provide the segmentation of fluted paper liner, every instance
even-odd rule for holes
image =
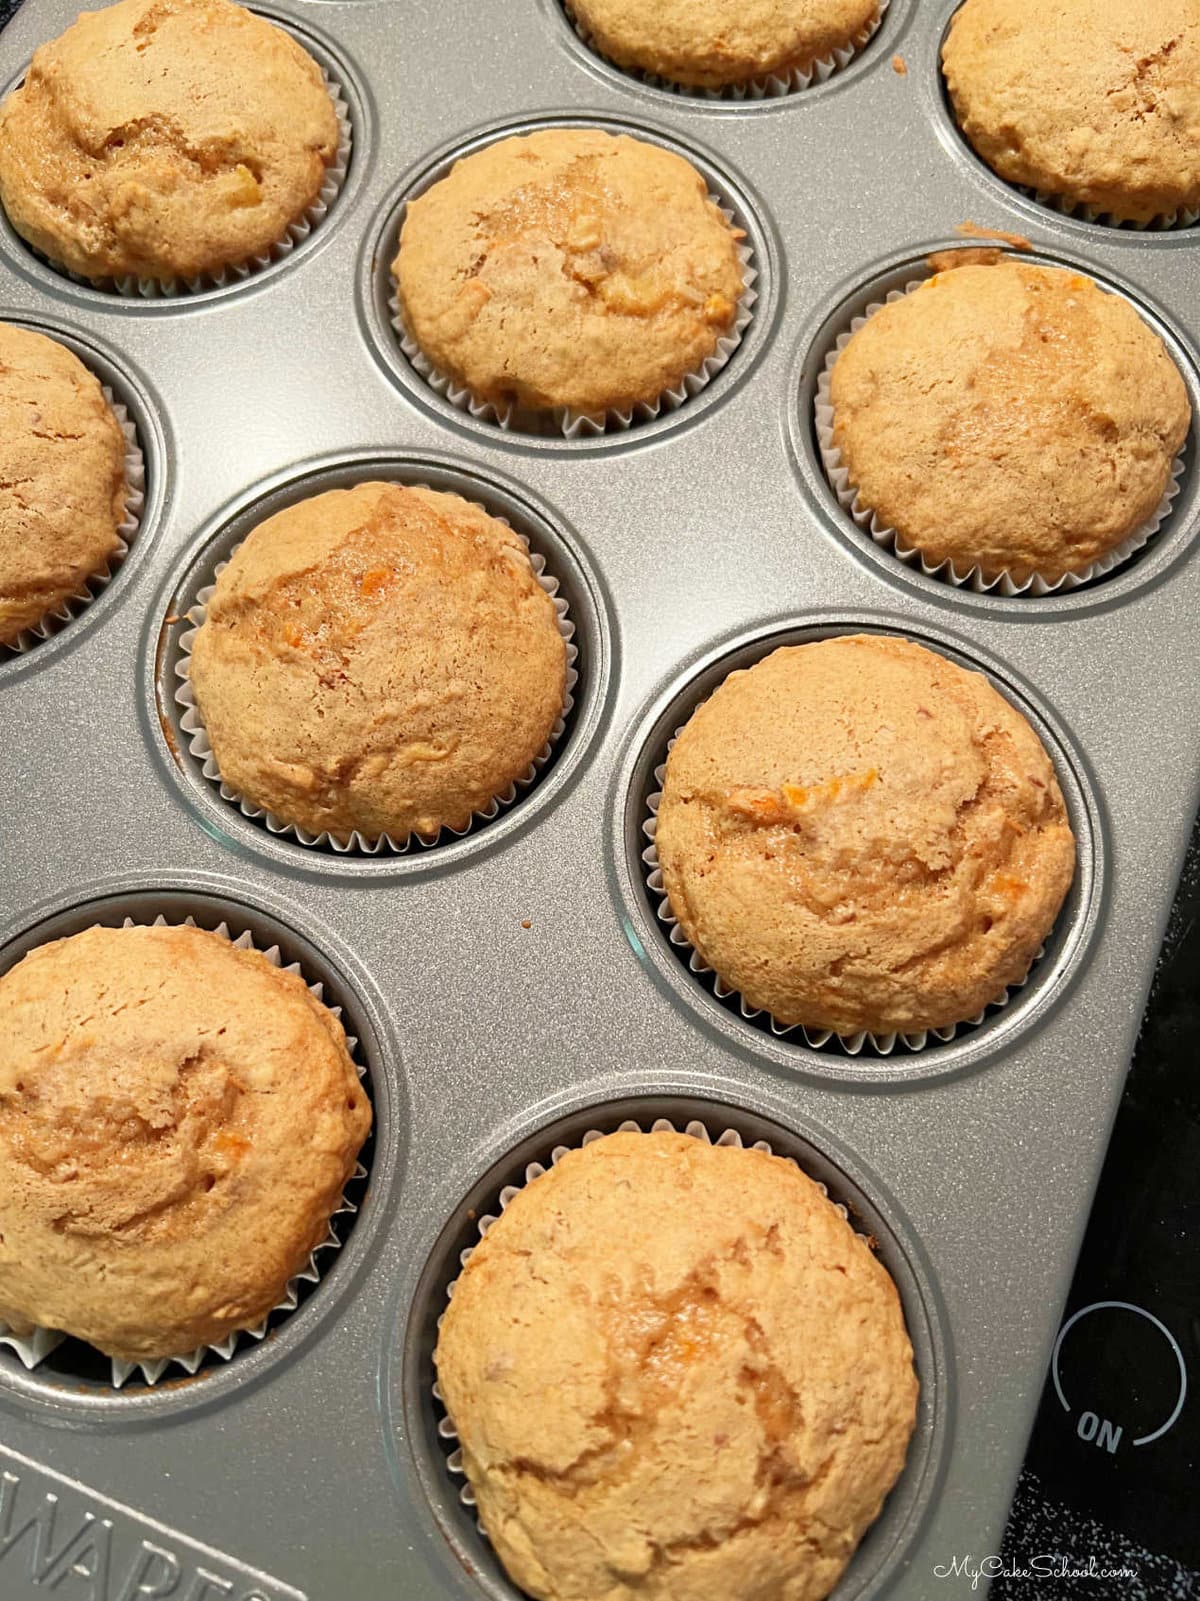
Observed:
[[[670,1119],[661,1117],[652,1122],[649,1133],[682,1132],[709,1145],[745,1148],[741,1133],[725,1126],[715,1138],[703,1120],[691,1119],[681,1132]],[[536,1160],[527,1164],[523,1184],[508,1184],[499,1191],[495,1204],[501,1214],[521,1190],[545,1174],[548,1166]],[[464,1506],[475,1508],[474,1491],[466,1480],[461,1448],[455,1448],[447,1458],[447,1470],[464,1481],[458,1496]],[[440,1415],[436,1431],[442,1440],[458,1440],[457,1432],[448,1414],[440,1388],[435,1380],[431,1392]],[[605,1131],[590,1129],[573,1145],[555,1144],[550,1154],[549,1166],[554,1167],[570,1150],[582,1148],[605,1136]],[[476,1224],[481,1240],[497,1220],[498,1212],[487,1212],[479,1216]],[[637,1120],[625,1119],[614,1132],[646,1132]],[[768,1140],[757,1140],[747,1147],[770,1155],[776,1154]],[[476,1247],[469,1245],[460,1252],[459,1262],[465,1268]],[[452,1299],[457,1282],[456,1277],[447,1284],[445,1292],[447,1302]],[[833,1203],[837,1212],[849,1222],[848,1210],[840,1203]],[[828,1189],[824,1183],[813,1180],[820,1192],[828,1199]],[[780,1158],[802,1168],[796,1158],[785,1156]],[[486,1539],[486,1531],[478,1524],[480,1534]],[[437,1325],[440,1331],[444,1311],[439,1317]]]
[[[981,1024],[989,1014],[1005,1006],[1025,985],[1045,950],[1043,945],[1034,956],[1027,973],[1019,983],[1008,986],[1002,994],[975,1015],[948,1026],[908,1033],[859,1031],[848,1036],[802,1024],[782,1024],[763,1009],[751,1006],[739,991],[728,985],[702,958],[686,936],[669,902],[656,847],[657,817],[666,770],[666,761],[654,767],[654,789],[646,799],[647,814],[642,823],[642,833],[648,842],[642,853],[646,884],[656,905],[656,914],[672,946],[686,957],[688,970],[721,1000],[736,1000],[743,1019],[762,1024],[777,1038],[802,1037],[805,1044],[815,1049],[839,1048],[851,1056],[859,1056],[865,1049],[885,1058],[899,1047],[915,1054],[932,1043],[948,1043],[963,1030]],[[668,756],[684,726],[680,725],[668,743]]]
[[[582,43],[595,55],[619,72],[649,87],[686,98],[710,101],[753,102],[778,98],[799,92],[826,81],[835,73],[849,64],[867,45],[881,27],[890,0],[880,0],[876,16],[869,24],[844,45],[836,47],[828,54],[818,58],[806,69],[795,68],[785,73],[773,73],[716,88],[684,84],[638,68],[623,66],[605,54],[574,12],[569,0],[561,0],[567,18]]]
[[[234,1355],[242,1336],[259,1343],[267,1334],[272,1313],[294,1311],[299,1303],[299,1284],[318,1282],[321,1272],[317,1259],[319,1253],[340,1249],[342,1243],[332,1226],[332,1218],[357,1213],[358,1207],[345,1192],[332,1215],[324,1238],[314,1247],[303,1267],[287,1281],[283,1298],[272,1308],[267,1317],[252,1327],[233,1331],[223,1341],[169,1357],[132,1363],[111,1356],[112,1384],[119,1389],[139,1368],[145,1384],[155,1386],[171,1366],[177,1366],[191,1377],[210,1355],[228,1362]],[[0,1344],[13,1350],[27,1369],[34,1369],[68,1336],[61,1331],[37,1327],[28,1337],[15,1334],[0,1320]],[[278,968],[304,978],[310,993],[341,1021],[342,1007],[324,1002],[322,982],[308,984],[300,962],[284,964],[278,944],[264,949],[257,945],[249,931],[234,936],[225,920],[214,930],[238,948],[255,950]],[[360,1078],[366,1070],[357,1057],[358,1038],[347,1034],[345,1044]],[[197,926],[193,917],[186,918],[182,924],[170,925],[166,916],[158,915],[150,926]],[[365,1167],[357,1162],[348,1184],[367,1178]],[[125,918],[122,927],[148,926],[133,918]]]
[[[307,847],[329,847],[339,854],[406,854],[415,842],[426,849],[445,842],[446,836],[462,838],[480,824],[491,822],[536,784],[566,728],[566,721],[574,705],[574,690],[578,681],[578,649],[574,642],[575,627],[565,598],[559,594],[559,579],[547,571],[545,559],[519,530],[514,530],[525,546],[537,582],[551,600],[567,656],[563,706],[546,743],[526,772],[480,810],[476,811],[463,829],[444,826],[434,836],[413,833],[403,837],[386,834],[372,839],[355,830],[348,836],[311,832],[250,801],[222,779],[193,690],[190,673],[191,648],[199,627],[203,624],[216,582],[234,555],[214,567],[213,581],[201,589],[185,616],[192,626],[179,638],[180,658],[174,669],[180,682],[174,693],[189,751],[205,778],[216,786],[223,799],[238,807],[243,816],[263,824],[271,834],[288,837]],[[477,500],[470,502],[496,521],[511,525]],[[412,483],[404,487],[432,487]]]
[[[52,257],[22,241],[42,261],[69,280],[88,287],[104,289],[127,299],[159,300],[180,298],[247,280],[290,255],[297,245],[303,243],[326,217],[344,184],[350,161],[354,134],[348,105],[341,84],[318,62],[326,90],[332,99],[338,126],[338,143],[332,163],[326,170],[316,197],[298,218],[289,223],[283,236],[264,253],[227,266],[216,272],[204,273],[191,278],[158,279],[127,275],[117,278],[93,278],[73,272]],[[308,44],[301,35],[292,35],[308,51]]]
[[[478,401],[467,387],[457,384],[433,366],[404,323],[394,273],[388,268],[392,287],[388,302],[390,321],[404,357],[431,389],[460,411],[507,431],[546,435],[557,432],[569,440],[625,431],[676,410],[702,391],[728,363],[744,337],[758,296],[754,285],[759,275],[748,240],[741,240],[736,248],[742,269],[742,290],[732,328],[718,339],[716,347],[698,369],[685,375],[674,388],[665,389],[653,403],[642,403],[627,409],[585,414],[562,406],[540,411],[510,405],[502,410],[490,402]],[[710,191],[707,198],[716,205],[731,228],[738,226],[734,212],[720,196]],[[431,184],[449,171],[455,158],[449,158]],[[407,197],[400,209],[397,240],[403,225]]]
[[[842,453],[834,441],[834,409],[830,400],[832,371],[840,355],[855,333],[877,312],[922,287],[929,278],[911,279],[902,289],[890,290],[883,301],[872,301],[838,336],[834,346],[826,355],[818,380],[814,406],[815,429],[826,476],[840,503],[859,527],[867,531],[876,545],[892,553],[899,561],[947,584],[979,593],[996,593],[1007,598],[1023,596],[1040,597],[1074,589],[1103,577],[1125,564],[1153,538],[1166,519],[1179,492],[1184,465],[1182,452],[1176,457],[1166,489],[1152,517],[1092,563],[1052,580],[1035,573],[1019,581],[1006,571],[987,578],[978,565],[962,570],[949,558],[937,564],[928,560],[919,549],[906,545],[897,531],[881,521],[862,499],[842,461]]]
[[[1143,232],[1172,231],[1191,227],[1200,221],[1200,208],[1181,208],[1143,220],[1120,217],[1105,209],[1088,203],[1074,201],[1070,197],[1019,184],[1012,184],[1014,188],[1045,207],[1062,215],[1105,227]]]
[[[15,640],[0,646],[0,663],[11,654],[24,654],[59,632],[78,616],[109,584],[127,555],[139,531],[145,500],[145,461],[135,425],[126,408],[107,385],[102,385],[102,392],[125,437],[126,445],[124,460],[125,504],[123,516],[116,529],[117,544],[102,568],[87,577],[79,590],[31,627],[20,632]]]

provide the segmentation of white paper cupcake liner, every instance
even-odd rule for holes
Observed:
[[[742,291],[731,330],[720,337],[714,350],[695,371],[688,374],[674,387],[663,391],[653,403],[638,404],[626,410],[611,409],[600,413],[583,413],[559,406],[543,412],[511,406],[502,409],[482,401],[434,367],[405,327],[394,276],[388,302],[390,320],[405,358],[431,389],[459,411],[508,431],[560,435],[568,440],[621,432],[676,410],[707,387],[714,377],[726,366],[744,337],[758,295],[754,286],[758,276],[752,248],[745,239],[738,244],[738,255],[742,270]],[[720,196],[709,191],[708,196],[732,227],[738,226],[734,213]],[[403,224],[407,201],[398,216],[397,237]]]
[[[1200,208],[1182,208],[1142,221],[1119,217],[1108,211],[1086,203],[1074,201],[1067,197],[1024,185],[1012,185],[1018,190],[1043,206],[1060,214],[1105,227],[1143,232],[1171,231],[1193,227],[1200,221]]]
[[[1006,597],[1041,597],[1078,588],[1110,574],[1142,549],[1162,527],[1179,492],[1184,468],[1183,451],[1175,460],[1166,489],[1152,517],[1107,552],[1082,568],[1053,579],[1034,573],[1019,581],[1006,571],[988,578],[977,565],[963,570],[948,558],[939,563],[929,561],[920,550],[909,546],[863,502],[842,461],[842,454],[834,441],[834,409],[830,400],[832,370],[851,337],[877,312],[922,287],[929,278],[911,279],[902,289],[890,290],[884,300],[871,302],[838,336],[833,348],[828,352],[818,379],[814,405],[815,429],[826,476],[840,503],[859,527],[867,531],[875,544],[891,553],[903,564],[951,586]]]
[[[748,1148],[770,1155],[776,1154],[768,1141],[759,1139],[747,1147],[736,1129],[713,1124],[721,1130],[715,1137],[705,1122],[693,1118],[681,1130],[668,1118],[657,1118],[651,1123],[649,1133],[681,1132],[706,1144],[725,1147]],[[523,1184],[509,1184],[501,1189],[494,1202],[500,1211],[481,1214],[476,1224],[481,1240],[522,1189],[546,1173],[547,1165],[534,1160],[526,1166]],[[448,1472],[462,1482],[458,1495],[462,1505],[474,1509],[476,1501],[472,1487],[466,1478],[462,1450],[456,1447],[446,1459]],[[436,1433],[444,1441],[457,1441],[457,1431],[447,1411],[439,1385],[435,1380],[431,1391],[439,1417]],[[606,1132],[592,1128],[574,1145],[556,1144],[550,1154],[549,1166],[554,1167],[571,1150],[585,1147],[604,1137]],[[647,1132],[637,1120],[625,1119],[612,1132]],[[460,1252],[460,1266],[465,1268],[476,1247],[468,1246]],[[456,1277],[445,1286],[446,1302],[452,1299],[457,1282]],[[849,1222],[848,1209],[840,1203],[833,1203],[837,1212]],[[828,1189],[824,1183],[813,1180],[820,1192],[828,1199]],[[782,1156],[795,1167],[803,1167],[794,1157]],[[482,1524],[477,1524],[481,1536],[488,1538]],[[439,1331],[445,1312],[437,1318]]]
[[[216,271],[189,278],[158,279],[127,275],[119,277],[93,278],[77,273],[23,241],[41,261],[74,283],[111,292],[128,299],[157,300],[174,299],[244,281],[285,258],[310,236],[327,215],[344,184],[351,157],[353,130],[349,107],[341,84],[318,62],[326,88],[333,103],[338,125],[338,142],[333,162],[327,169],[316,197],[301,215],[288,225],[285,234],[264,253]],[[308,48],[305,39],[295,36],[300,44]]]
[[[435,835],[380,836],[372,839],[355,830],[348,836],[311,832],[250,801],[222,778],[193,690],[190,673],[191,651],[198,628],[203,624],[216,583],[239,546],[214,568],[212,582],[202,587],[185,616],[192,626],[181,635],[175,672],[180,681],[173,698],[181,710],[179,722],[192,757],[205,778],[215,785],[224,800],[237,807],[244,817],[263,824],[270,833],[287,837],[307,847],[328,848],[339,854],[407,854],[415,845],[432,849],[449,837],[462,838],[481,824],[489,823],[510,807],[537,782],[564,733],[574,702],[574,691],[578,681],[578,649],[574,642],[575,628],[566,599],[559,592],[559,579],[547,571],[545,559],[519,530],[515,530],[527,550],[531,567],[540,586],[552,601],[566,653],[566,674],[563,706],[546,743],[526,772],[474,814],[463,829],[444,827]],[[511,524],[478,501],[471,503],[506,526]],[[432,487],[416,484],[407,487]]]
[[[283,1297],[261,1322],[252,1327],[234,1331],[221,1342],[169,1357],[132,1363],[111,1356],[112,1385],[119,1390],[139,1369],[146,1385],[155,1386],[172,1366],[182,1369],[188,1376],[194,1375],[205,1360],[213,1356],[229,1362],[243,1337],[259,1343],[268,1332],[272,1315],[295,1311],[299,1303],[299,1288],[302,1283],[317,1283],[322,1272],[317,1260],[319,1253],[340,1249],[342,1243],[333,1226],[333,1218],[356,1214],[358,1206],[345,1192],[328,1223],[325,1237],[316,1244],[302,1268],[287,1281]],[[33,1370],[69,1336],[61,1331],[38,1327],[27,1336],[18,1335],[0,1320],[0,1345],[12,1349],[28,1370]],[[285,964],[277,944],[265,949],[257,945],[248,931],[235,936],[223,920],[214,931],[240,949],[256,950],[275,966],[303,977],[311,994],[324,1005],[322,982],[308,984],[299,961]],[[366,1070],[357,1055],[358,1038],[346,1035],[347,1050],[361,1079]],[[169,926],[169,920],[160,914],[150,925],[126,917],[122,927],[147,926]],[[358,1162],[347,1184],[365,1180],[368,1171]],[[340,1005],[328,1005],[328,1010],[340,1021],[343,1012]],[[193,917],[187,917],[181,926],[197,926]]]
[[[826,81],[853,60],[878,32],[888,8],[889,0],[881,0],[874,20],[846,44],[817,59],[806,69],[795,68],[788,72],[767,74],[741,83],[712,88],[683,84],[637,68],[623,66],[605,54],[577,16],[568,0],[561,0],[567,18],[577,36],[589,51],[623,74],[649,87],[685,98],[713,101],[752,102],[778,98],[799,92]]]
[[[0,662],[10,655],[26,653],[59,632],[77,617],[109,584],[127,555],[139,531],[145,500],[145,460],[135,425],[127,409],[114,395],[109,386],[103,385],[102,392],[123,433],[126,444],[124,461],[125,501],[124,514],[116,529],[117,543],[103,567],[85,579],[79,591],[61,603],[58,608],[44,615],[37,624],[19,633],[14,640],[0,646]]]
[[[860,1031],[846,1035],[801,1024],[783,1024],[761,1008],[752,1007],[740,993],[722,979],[703,959],[687,938],[671,906],[664,883],[656,845],[657,818],[666,770],[666,760],[654,768],[654,789],[647,797],[642,832],[648,842],[642,853],[647,887],[654,901],[657,916],[671,945],[686,959],[688,970],[720,1000],[736,1002],[742,1018],[763,1027],[777,1038],[800,1038],[813,1049],[840,1049],[851,1056],[858,1056],[865,1050],[885,1058],[899,1048],[915,1054],[931,1044],[950,1042],[964,1030],[980,1025],[988,1015],[1002,1009],[1026,984],[1044,953],[1044,946],[1037,951],[1025,976],[974,1015],[949,1026],[907,1033]],[[666,746],[668,756],[684,726],[680,725]]]

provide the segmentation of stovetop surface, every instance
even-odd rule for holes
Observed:
[[[991,1590],[994,1601],[1102,1601],[1108,1598],[1200,1598],[1200,1258],[1200,913],[1200,825],[1197,821],[1068,1302],[1053,1371],[1047,1382]],[[1040,1574],[1034,1558],[1047,1558]]]

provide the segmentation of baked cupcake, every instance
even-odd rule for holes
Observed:
[[[539,414],[560,409],[590,417],[654,404],[703,369],[735,327],[744,280],[738,245],[741,236],[707,194],[705,179],[685,160],[656,145],[591,129],[552,128],[502,140],[458,161],[447,176],[408,204],[393,269],[404,327],[434,371],[502,415],[513,408]]]
[[[1054,5],[1032,6],[1025,0],[967,0],[954,16],[942,52],[943,71],[959,126],[980,157],[1004,179],[1054,197],[1069,208],[1092,208],[1119,221],[1145,222],[1200,210],[1200,11],[1197,0],[1057,0]]]
[[[966,265],[938,274],[868,318],[840,352],[829,378],[833,441],[861,507],[933,567],[949,561],[959,577],[977,567],[988,581],[1006,574],[1018,585],[1037,575],[1051,584],[1070,574],[1082,575],[1155,519],[1191,418],[1186,386],[1162,341],[1127,301],[1074,272],[1005,258],[993,265]]]
[[[758,1150],[720,1146],[666,1131],[614,1133],[573,1151],[516,1194],[470,1256],[441,1323],[436,1356],[439,1387],[459,1438],[482,1527],[513,1581],[538,1601],[785,1601],[816,1601],[829,1594],[901,1470],[914,1424],[917,1387],[899,1296],[886,1270],[817,1186],[791,1163]]]
[[[534,574],[526,546],[511,528],[456,495],[376,481],[311,497],[271,517],[253,531],[221,574],[192,647],[189,677],[223,782],[248,801],[313,834],[398,839],[466,828],[473,816],[529,775],[565,710],[566,648],[553,602]]]
[[[641,0],[568,0],[568,10],[591,46],[615,64],[687,87],[713,90],[812,73],[819,63],[833,64],[837,53],[865,44],[880,15],[879,0],[731,0],[663,0],[652,6]]]
[[[275,968],[264,956],[192,927],[91,928],[35,949],[0,980],[0,1318],[19,1336],[41,1328],[63,1330],[128,1363],[184,1355],[263,1321],[324,1236],[370,1127],[371,1113],[339,1023],[294,974]]]
[[[0,646],[14,646],[22,633],[61,611],[67,600],[85,595],[89,579],[106,573],[119,547],[128,491],[125,475],[126,439],[97,379],[74,354],[48,336],[0,322]]]
[[[782,1025],[853,1034],[913,1034],[968,1021],[1023,979],[1055,921],[1074,874],[1075,844],[1051,761],[1030,724],[981,676],[903,638],[863,634],[779,649],[747,670],[733,672],[691,717],[670,751],[658,814],[656,848],[670,908],[691,945],[725,983]]]
[[[68,271],[97,281],[132,276],[164,282],[214,275],[271,252],[315,203],[338,148],[338,119],[319,66],[289,33],[230,0],[122,0],[105,10],[83,13],[65,33],[37,50],[26,78],[0,108],[0,198],[15,230],[38,251]]]

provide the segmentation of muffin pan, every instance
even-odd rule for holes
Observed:
[[[574,38],[556,0],[522,0],[500,12],[450,0],[431,18],[384,0],[277,0],[266,10],[336,57],[355,123],[352,168],[330,214],[286,260],[229,288],[149,302],[102,293],[53,273],[0,227],[3,314],[80,342],[126,384],[148,461],[144,526],[112,585],[54,638],[0,665],[0,962],[87,919],[166,913],[268,931],[336,993],[363,1044],[377,1120],[369,1183],[353,1228],[310,1296],[265,1339],[183,1379],[113,1388],[80,1351],[30,1372],[0,1346],[0,1465],[22,1519],[59,1496],[58,1549],[89,1509],[129,1551],[143,1539],[229,1581],[209,1593],[319,1601],[514,1597],[447,1475],[425,1378],[436,1300],[472,1209],[561,1139],[626,1118],[717,1121],[794,1153],[874,1234],[904,1296],[925,1394],[906,1474],[836,1594],[921,1601],[945,1587],[933,1569],[958,1554],[996,1552],[1199,791],[1195,433],[1169,520],[1132,562],[1086,588],[1043,597],[978,595],[911,572],[858,530],[825,481],[813,433],[812,388],[828,347],[855,308],[911,275],[967,221],[1028,234],[1039,256],[1070,261],[1132,297],[1169,343],[1197,404],[1197,228],[1149,234],[1060,217],[983,172],[949,123],[936,59],[951,0],[893,0],[874,40],[826,82],[776,99],[738,102],[664,94],[602,64]],[[915,1051],[855,1055],[777,1037],[715,999],[667,940],[644,881],[644,801],[667,739],[710,680],[785,636],[851,628],[899,630],[980,667],[1032,716],[1054,757],[1080,844],[1078,882],[1029,984],[975,1028]],[[312,487],[397,474],[465,492],[513,520],[559,579],[577,631],[579,681],[570,724],[540,779],[495,820],[430,849],[377,857],[305,847],[243,815],[190,760],[174,701],[180,610],[251,523]],[[760,293],[740,347],[712,382],[673,412],[621,432],[574,440],[509,432],[455,410],[409,369],[386,317],[392,234],[404,194],[454,153],[498,132],[571,119],[622,128],[687,152],[749,227]],[[0,78],[15,80],[37,44],[74,20],[74,0],[37,0],[5,30]],[[0,1553],[0,1594],[44,1595],[31,1539]]]

